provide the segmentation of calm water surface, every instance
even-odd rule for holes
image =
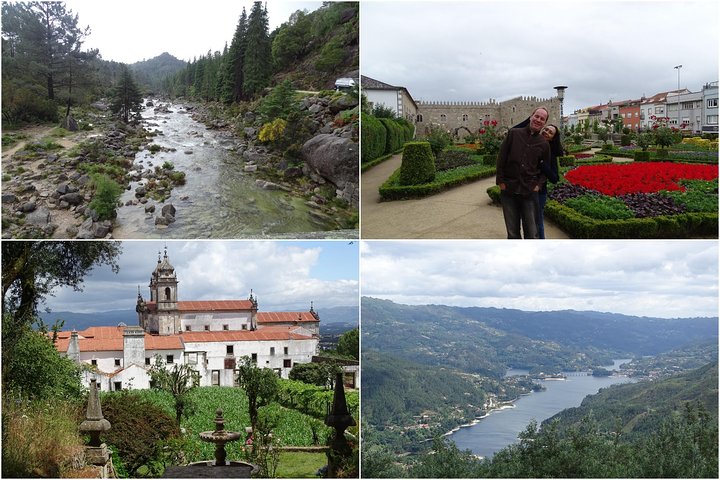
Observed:
[[[478,456],[488,457],[505,447],[517,441],[518,434],[525,429],[530,421],[534,419],[539,423],[565,409],[578,406],[586,396],[597,393],[600,389],[615,384],[634,381],[626,377],[607,377],[579,376],[573,372],[567,372],[568,376],[566,380],[555,380],[541,381],[546,390],[521,397],[515,402],[516,408],[495,411],[475,425],[461,429],[448,437],[455,442],[458,448],[462,450],[468,449]],[[527,370],[509,370],[507,375],[528,374]],[[616,370],[618,366],[630,360],[624,359],[615,361],[611,369]]]

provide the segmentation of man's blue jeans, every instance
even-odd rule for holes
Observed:
[[[538,193],[534,192],[528,195],[524,195],[509,193],[501,189],[501,201],[507,233],[507,239],[519,239],[523,238],[520,231],[521,224],[525,239],[538,239],[538,231],[536,217],[539,204]]]

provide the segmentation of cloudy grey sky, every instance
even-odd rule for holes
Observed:
[[[312,300],[316,310],[337,306],[358,306],[359,287],[358,242],[338,241],[297,242],[293,241],[125,241],[119,262],[121,271],[116,275],[107,267],[96,268],[85,280],[83,292],[76,292],[71,289],[61,289],[46,302],[53,311],[71,311],[79,313],[134,309],[139,285],[144,299],[150,298],[148,286],[151,274],[157,263],[158,253],[167,245],[169,259],[177,273],[179,300],[223,300],[248,298],[251,288],[257,297],[261,311],[306,310]]]
[[[79,16],[79,25],[84,28],[89,25],[93,33],[85,40],[84,48],[99,48],[102,59],[128,63],[132,63],[157,56],[165,51],[182,60],[189,61],[210,51],[222,51],[226,42],[231,43],[243,6],[250,15],[253,1],[214,0],[202,2],[195,0],[114,0],[108,1],[86,0],[66,0],[66,6]],[[287,20],[292,13],[298,10],[314,11],[323,4],[319,1],[274,0],[268,3],[269,28],[271,32]]]
[[[361,7],[361,70],[364,75],[394,85],[406,87],[415,100],[470,101],[505,100],[523,95],[547,98],[555,95],[554,85],[567,85],[563,113],[568,114],[577,109],[612,101],[634,99],[676,89],[680,70],[680,85],[696,93],[706,83],[718,80],[719,3],[715,0],[673,1],[556,0],[550,1],[482,0],[459,2],[421,1],[366,1]]]
[[[391,300],[403,304],[437,304],[521,309],[527,311],[586,310],[668,318],[677,317],[718,316],[718,245],[716,241],[546,241],[540,242],[474,241],[405,241],[401,242],[381,241],[363,242],[361,246],[361,295]]]

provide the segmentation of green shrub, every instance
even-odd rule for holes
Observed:
[[[621,139],[620,142],[621,146],[627,146],[631,145],[632,136],[630,134],[624,133],[621,135]]]
[[[410,142],[405,145],[400,171],[400,175],[399,179],[400,185],[417,185],[431,182],[435,177],[435,165],[432,151],[428,142]]]
[[[165,161],[162,165],[162,169],[167,170],[172,170],[174,169],[174,165],[173,163],[169,161]]]
[[[361,113],[361,156],[362,163],[366,163],[380,157],[385,153],[385,149],[387,133],[386,129],[380,121],[374,117],[365,113]]]
[[[569,207],[572,208],[582,214],[595,219],[604,220],[614,220],[632,218],[634,214],[625,203],[614,197],[599,195],[583,195],[568,200],[564,203]]]
[[[562,156],[558,157],[559,166],[562,167],[567,167],[574,166],[576,162],[576,157],[572,155],[564,155],[566,156]]]
[[[175,171],[174,171],[169,174],[169,177],[174,184],[177,185],[184,185],[186,182],[186,178],[185,172]]]
[[[434,125],[430,125],[429,131],[425,137],[425,141],[429,142],[431,146],[432,152],[435,157],[444,149],[452,143],[452,139],[448,133],[438,126]]]
[[[634,160],[638,162],[645,162],[650,161],[651,155],[652,154],[648,151],[644,150],[638,150],[634,151],[633,156]]]
[[[101,400],[104,417],[111,423],[112,428],[104,434],[106,442],[116,448],[121,459],[129,474],[135,475],[141,467],[150,468],[156,476],[164,471],[164,467],[161,462],[164,456],[162,448],[163,443],[174,437],[179,436],[179,432],[175,419],[166,412],[163,408],[133,392],[123,390],[123,392],[103,394]]]
[[[386,138],[386,144],[384,153],[392,153],[401,149],[404,143],[404,135],[403,130],[395,120],[386,118],[380,118],[379,120],[385,128],[387,133]]]
[[[95,193],[89,205],[90,208],[96,212],[101,220],[113,219],[116,215],[116,207],[123,190],[121,186],[105,174],[96,174],[92,176],[92,182],[95,189]]]

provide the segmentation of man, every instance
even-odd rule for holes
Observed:
[[[531,114],[528,126],[510,129],[502,144],[498,155],[496,183],[501,188],[501,200],[508,239],[521,239],[520,226],[526,239],[537,239],[538,233],[536,219],[538,204],[538,193],[545,179],[540,169],[540,163],[550,161],[550,151],[549,144],[540,133],[548,119],[549,113],[545,107],[539,107]]]

